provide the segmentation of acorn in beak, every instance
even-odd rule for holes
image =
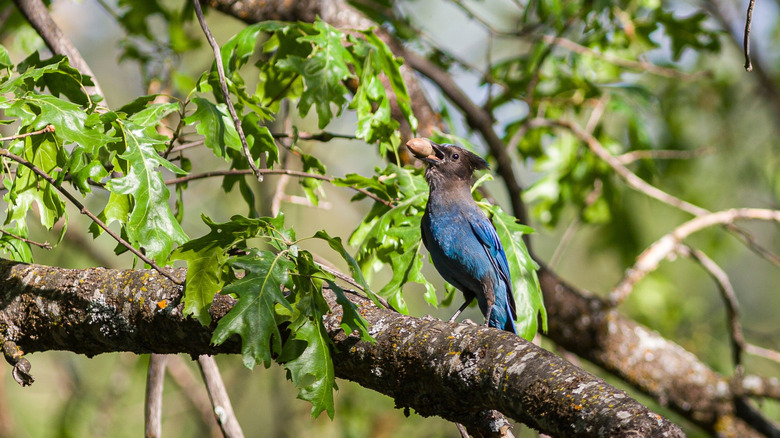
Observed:
[[[444,155],[439,148],[439,145],[426,138],[413,138],[406,143],[407,147],[415,157],[430,164],[433,164],[440,161],[444,158]]]

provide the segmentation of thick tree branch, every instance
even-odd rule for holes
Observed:
[[[326,316],[324,321],[334,345],[334,360],[337,375],[393,397],[398,407],[411,408],[425,416],[436,415],[471,426],[482,410],[497,409],[510,417],[556,436],[684,436],[679,428],[640,404],[621,391],[550,353],[518,337],[489,328],[408,317],[389,310],[376,308],[366,299],[353,295],[362,315],[371,323],[376,343],[363,342],[356,336],[346,334],[340,329],[341,316],[333,294],[327,293],[327,298],[335,312]],[[182,316],[181,288],[152,270],[111,270],[99,268],[75,270],[0,261],[0,322],[7,338],[16,342],[26,351],[66,350],[89,355],[118,351],[169,353],[185,352],[193,355],[240,352],[238,340],[231,340],[220,346],[210,345],[211,333],[217,322],[233,305],[231,298],[218,294],[210,311],[214,320],[209,328]]]
[[[105,100],[105,96],[88,64],[87,63],[73,44],[64,34],[50,16],[48,10],[42,0],[13,0],[18,8],[54,54],[64,55],[69,59],[70,65],[83,74],[91,77],[94,85],[85,87],[87,94],[96,94]]]

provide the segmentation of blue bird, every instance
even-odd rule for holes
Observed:
[[[429,165],[424,174],[430,188],[430,194],[421,223],[422,239],[431,256],[434,266],[443,278],[462,292],[466,301],[449,321],[453,320],[476,298],[487,325],[517,334],[515,324],[516,310],[507,258],[494,226],[474,201],[471,192],[471,185],[474,171],[488,168],[487,162],[480,157],[458,146],[447,144],[437,144],[425,138],[415,138],[406,143],[412,154]]]

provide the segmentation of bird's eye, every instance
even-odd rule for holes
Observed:
[[[456,153],[452,155],[452,157],[455,161],[456,160],[459,158],[459,154]]]

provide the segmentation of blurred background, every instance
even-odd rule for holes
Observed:
[[[714,211],[736,207],[780,208],[780,116],[755,73],[745,73],[742,51],[730,34],[741,34],[747,2],[644,1],[683,17],[701,10],[709,14],[703,25],[715,33],[721,47],[715,51],[684,50],[673,66],[690,75],[680,79],[638,72],[624,74],[621,81],[601,86],[630,87],[640,83],[650,94],[624,99],[612,118],[603,122],[606,131],[635,123],[661,149],[697,151],[695,159],[657,161],[654,168],[639,168],[638,173],[655,185],[679,197]],[[0,379],[0,435],[5,436],[56,437],[87,436],[135,437],[143,434],[144,385],[148,358],[129,354],[109,354],[88,358],[64,352],[50,352],[30,355],[36,382],[28,389],[17,386],[6,371]],[[307,435],[330,437],[459,437],[454,425],[437,418],[405,417],[391,399],[346,381],[338,381],[336,419],[310,419],[308,403],[295,399],[296,391],[279,366],[248,371],[237,357],[217,357],[234,406],[247,436],[284,437]],[[604,220],[587,220],[581,208],[562,205],[552,222],[540,211],[546,200],[530,192],[534,250],[565,279],[596,294],[606,294],[642,250],[690,217],[635,192],[625,191]],[[621,311],[682,345],[716,370],[727,375],[733,374],[724,306],[709,275],[690,260],[667,261],[639,284]],[[460,60],[451,70],[454,80],[477,102],[483,102],[492,89],[480,73],[488,63],[528,49],[513,38],[498,38],[466,12],[472,10],[498,30],[515,27],[525,1],[466,2],[437,0],[400,2],[397,6],[416,28],[424,29],[426,43],[439,46]],[[108,105],[115,108],[147,92],[144,74],[134,60],[119,60],[119,47],[127,43],[124,32],[107,10],[121,9],[113,2],[55,0],[50,9],[55,20],[84,56],[105,90]],[[714,228],[695,234],[689,241],[710,255],[731,276],[741,307],[741,320],[747,338],[753,343],[780,350],[780,269],[755,255],[722,229]],[[303,192],[295,182],[289,184],[281,211],[300,237],[323,229],[346,240],[370,208],[370,201],[349,202],[354,192],[326,185],[320,207],[302,205]],[[214,428],[193,405],[206,396],[197,368],[188,356],[173,360],[165,388],[163,431],[165,436],[210,436]],[[96,266],[128,268],[133,264],[129,255],[114,256],[114,242],[104,235],[93,241],[87,231],[88,223],[75,209],[69,209],[69,226],[61,245],[53,251],[34,250],[36,263],[73,268]],[[207,232],[199,216],[202,212],[218,222],[248,212],[245,203],[222,192],[220,181],[206,179],[189,183],[183,226],[190,238]],[[300,141],[297,145],[326,163],[328,175],[370,174],[385,161],[372,147],[355,140],[336,140],[326,143]],[[759,2],[753,24],[752,49],[773,85],[780,85],[780,21],[777,13],[779,2]],[[188,33],[201,47],[170,57],[178,72],[172,93],[183,98],[197,77],[211,66],[212,55],[196,23],[189,23]],[[0,38],[16,64],[36,49],[49,53],[34,31],[18,23],[6,22]],[[422,299],[423,286],[408,283],[404,292],[412,315],[448,318],[454,309],[429,307]],[[223,43],[245,24],[213,10],[206,16],[218,42]],[[660,30],[649,37],[659,46],[643,53],[643,60],[672,65],[674,47]],[[544,180],[546,173],[537,160],[516,157],[516,171],[525,188]],[[765,247],[780,253],[780,235],[777,224],[744,223]],[[507,134],[506,126],[530,109],[523,101],[501,106],[496,112],[498,134]],[[767,376],[780,376],[779,363],[749,355],[746,371]],[[270,176],[255,186],[260,214],[266,213],[278,177]],[[686,427],[689,436],[707,436],[644,396],[631,392],[638,400]],[[478,136],[469,132],[460,118],[452,117],[453,132],[472,141],[478,153],[486,154]],[[347,111],[328,131],[353,135],[356,116]],[[214,168],[213,155],[207,150],[191,155],[195,171]],[[507,210],[510,204],[499,178],[486,184],[491,193]],[[430,101],[454,112],[435,86],[422,80]],[[780,419],[780,403],[766,399],[761,407],[774,421]],[[578,364],[630,392],[631,388],[586,363]],[[316,120],[292,119],[301,131],[317,131]],[[444,283],[427,261],[425,275],[442,291]],[[391,278],[388,272],[378,271],[371,282],[379,288]],[[40,240],[56,240],[56,233],[36,228]],[[465,318],[483,320],[474,306],[466,311]],[[516,436],[536,436],[533,432],[518,426]],[[15,8],[10,1],[0,1],[0,12]],[[326,252],[316,242],[306,243],[313,252]],[[164,34],[164,22],[149,24]],[[106,201],[92,199],[98,210]],[[541,345],[556,351],[545,339]]]

